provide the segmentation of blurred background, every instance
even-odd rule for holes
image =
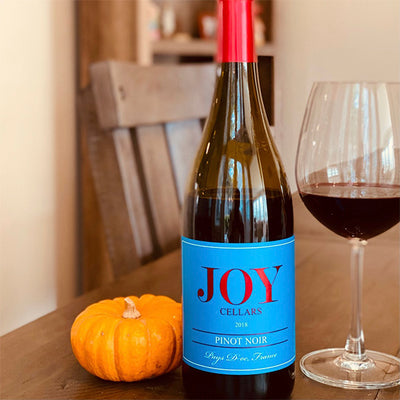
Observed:
[[[212,61],[215,48],[215,2],[206,0],[1,0],[0,5],[0,223],[0,336],[65,304],[81,293],[109,280],[102,265],[107,263],[102,233],[99,224],[90,173],[77,119],[76,97],[80,90],[89,84],[88,66],[93,62],[111,59],[132,61],[140,64],[202,62]],[[400,81],[400,0],[257,0],[256,36],[264,101],[277,145],[286,168],[292,190],[296,190],[294,178],[295,151],[307,97],[314,80],[334,80]],[[84,272],[89,268],[93,278],[88,282]]]

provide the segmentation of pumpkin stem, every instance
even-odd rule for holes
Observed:
[[[125,299],[124,297],[125,305],[125,309],[122,315],[124,317],[122,318],[136,319],[140,317],[141,317],[141,315],[139,311],[138,311],[134,302],[131,298],[127,297]]]

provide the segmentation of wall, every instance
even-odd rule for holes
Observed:
[[[1,335],[48,312],[72,298],[76,293],[76,152],[74,90],[75,86],[74,69],[74,9],[73,0],[2,0],[0,4],[0,47],[1,51],[0,74],[0,230],[0,332]]]
[[[274,28],[273,39],[276,50],[275,65],[276,93],[276,121],[275,136],[290,180],[292,191],[296,190],[294,173],[297,142],[307,99],[313,81],[324,80],[359,80],[382,81],[400,81],[400,0],[275,0],[273,11]]]

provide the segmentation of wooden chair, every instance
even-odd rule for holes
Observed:
[[[80,95],[80,114],[85,134],[90,166],[103,225],[113,278],[117,278],[148,261],[179,247],[180,243],[180,223],[185,181],[190,170],[201,137],[202,123],[209,112],[215,78],[215,64],[139,66],[131,63],[108,61],[91,65],[91,86]]]

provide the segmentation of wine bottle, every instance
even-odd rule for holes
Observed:
[[[183,318],[183,381],[187,396],[194,398],[283,398],[289,396],[294,384],[295,335],[294,306],[294,247],[292,199],[286,176],[276,148],[273,142],[262,100],[253,37],[253,0],[218,0],[218,26],[217,79],[210,113],[205,125],[203,137],[186,190],[183,213],[182,258]]]

